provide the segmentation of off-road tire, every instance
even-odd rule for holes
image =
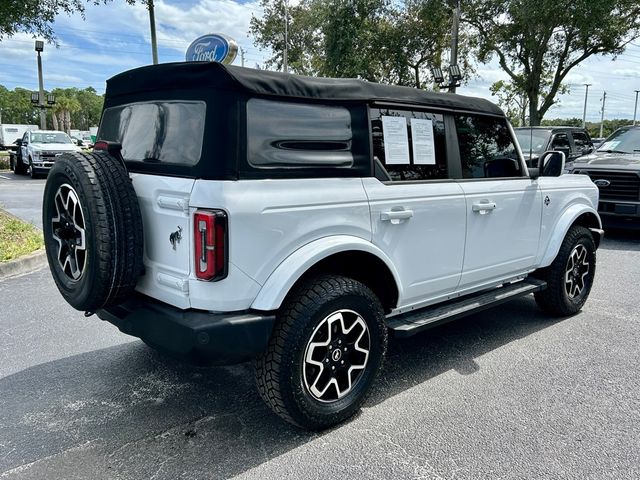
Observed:
[[[341,276],[322,276],[306,282],[287,299],[278,313],[276,324],[267,351],[256,360],[256,380],[260,395],[275,413],[287,421],[304,429],[321,430],[342,422],[356,413],[365,399],[381,368],[386,351],[387,333],[382,306],[375,294],[360,282]],[[336,311],[355,311],[365,323],[368,329],[370,344],[369,356],[361,375],[355,379],[351,388],[343,397],[331,402],[323,402],[313,397],[305,382],[303,373],[305,353],[319,325]]]
[[[106,152],[70,152],[59,157],[49,173],[44,194],[43,217],[44,240],[50,269],[59,290],[68,303],[78,310],[92,312],[105,306],[117,304],[132,293],[139,277],[143,271],[143,230],[140,210],[135,192],[124,166]],[[65,184],[72,187],[78,197],[82,212],[84,224],[86,256],[81,275],[76,280],[66,273],[58,259],[59,244],[54,235],[52,220],[57,216],[56,195]]]
[[[575,314],[583,307],[589,295],[594,279],[596,267],[596,249],[592,234],[587,228],[580,226],[572,226],[567,233],[556,257],[550,266],[536,272],[535,276],[547,282],[547,288],[534,294],[538,306],[547,313],[561,317]],[[585,259],[588,264],[588,272],[584,279],[584,286],[578,295],[572,298],[567,292],[566,279],[567,269],[571,256],[576,249],[586,249]]]

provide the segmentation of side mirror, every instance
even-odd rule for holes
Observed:
[[[560,151],[547,151],[540,157],[539,166],[539,176],[556,177],[562,175],[566,161],[566,156],[564,152]]]
[[[83,144],[82,140],[78,139],[76,142],[77,146],[83,146]]]
[[[584,149],[583,148],[582,155],[586,155],[590,154],[595,150],[594,147],[588,147]]]
[[[15,142],[17,146],[21,146],[23,142],[22,141],[21,139],[17,139],[19,140],[15,140],[17,141]]]

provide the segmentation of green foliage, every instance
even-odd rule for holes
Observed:
[[[603,125],[603,137],[607,137],[617,129],[624,126],[633,124],[632,120],[626,119],[612,119],[610,120],[604,120]],[[544,126],[569,126],[582,127],[582,119],[575,118],[556,119],[542,120],[541,125]],[[586,128],[589,134],[592,138],[596,138],[600,137],[600,122],[586,122]]]
[[[47,110],[47,125],[56,129],[68,130],[72,128],[87,130],[92,126],[98,125],[102,109],[104,99],[102,95],[98,95],[93,86],[82,89],[75,88],[59,89],[53,89],[51,93],[56,96],[56,104],[54,108]],[[13,90],[9,90],[0,84],[0,108],[2,112],[2,123],[29,124],[39,125],[40,121],[38,111],[30,102],[31,91],[18,87]],[[68,113],[68,128],[64,125]],[[59,120],[53,121],[53,115],[57,116]],[[60,121],[61,115],[65,120]]]
[[[354,77],[372,81],[426,88],[431,66],[441,66],[443,54],[448,44],[451,19],[451,8],[446,0],[409,0],[402,3],[385,0],[302,0],[299,4],[288,9],[289,18],[288,65],[290,71],[301,74],[335,77]],[[272,50],[273,56],[265,63],[268,68],[282,69],[284,44],[283,34],[285,18],[283,0],[261,0],[264,15],[260,18],[252,17],[250,31],[258,46]],[[462,46],[460,57],[465,59],[467,50]]]
[[[30,253],[43,247],[43,240],[42,233],[32,225],[25,223],[18,219],[0,210],[0,262],[9,261]]]
[[[621,54],[629,41],[640,37],[640,2],[636,0],[470,0],[463,2],[463,20],[472,30],[478,60],[485,62],[495,56],[517,90],[526,93],[531,124],[536,126],[554,103],[562,87],[562,83],[571,69],[594,54]]]
[[[107,0],[1,0],[0,5],[0,40],[5,37],[20,32],[30,33],[44,38],[49,41],[55,41],[55,34],[53,30],[53,25],[56,15],[64,13],[70,15],[76,13],[84,17],[85,3],[92,3],[96,5],[110,1]],[[136,0],[126,0],[132,5]]]

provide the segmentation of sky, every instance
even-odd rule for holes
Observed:
[[[115,0],[105,5],[88,5],[84,19],[78,15],[69,16],[62,14],[55,19],[54,30],[58,38],[58,46],[46,45],[43,54],[43,65],[45,89],[92,86],[100,93],[104,93],[106,79],[125,70],[152,63],[150,41],[148,12],[142,4],[130,5],[123,0]],[[251,67],[264,62],[268,54],[257,48],[248,34],[251,15],[259,17],[262,13],[258,1],[210,0],[155,0],[155,10],[160,62],[183,61],[186,48],[198,36],[208,33],[223,33],[235,39],[245,53],[245,66]],[[616,58],[609,56],[592,57],[573,69],[566,81],[570,90],[547,114],[544,118],[582,118],[586,83],[590,83],[587,107],[587,121],[600,121],[602,94],[606,90],[605,118],[632,118],[634,113],[635,90],[640,90],[640,39],[629,46],[626,52]],[[37,89],[37,71],[34,38],[27,34],[18,34],[0,41],[0,84],[10,89],[17,87]],[[490,85],[497,80],[507,78],[495,61],[485,65],[478,65],[476,75],[458,90],[459,94],[483,97],[497,101],[489,92]],[[239,66],[241,60],[239,54],[234,63]]]

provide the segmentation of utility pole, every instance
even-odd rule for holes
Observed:
[[[155,19],[154,4],[154,0],[147,0],[147,5],[149,13],[150,27],[151,33],[151,37],[152,57],[154,65],[158,64],[157,42],[156,33]]]
[[[602,104],[601,118],[600,131],[599,135],[602,139],[603,135],[603,127],[604,115],[605,107],[606,95],[606,91],[603,93]]]
[[[244,67],[245,65],[245,52],[243,48],[241,47],[240,46],[241,62],[241,66]]]
[[[584,84],[585,88],[586,86],[584,103],[583,118],[582,127],[586,129],[586,120],[587,102],[589,86],[593,84]]]
[[[460,0],[453,0],[453,17],[451,35],[451,45],[450,66],[453,66],[457,65],[458,51],[459,24],[460,14]],[[456,92],[456,86],[454,81],[451,81],[449,90],[452,94]]]
[[[633,126],[637,125],[636,124],[636,118],[638,102],[638,95],[640,91],[640,90],[635,90],[635,105],[634,109]]]
[[[289,23],[288,14],[288,0],[283,0],[284,12],[285,17],[284,34],[284,38],[283,61],[283,71],[288,74],[288,21]]]
[[[35,50],[37,53],[37,65],[38,69],[39,89],[39,94],[38,105],[40,112],[40,126],[41,130],[46,130],[46,125],[45,100],[43,81],[43,76],[41,54],[44,48],[44,42],[36,39],[35,44]]]

